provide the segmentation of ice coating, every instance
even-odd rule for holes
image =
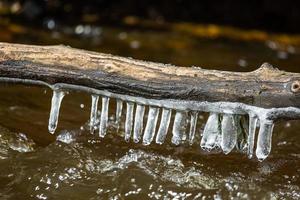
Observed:
[[[147,122],[144,133],[143,138],[143,145],[150,145],[153,140],[155,133],[155,131],[157,123],[159,112],[159,108],[150,106],[149,109]]]
[[[102,97],[102,105],[100,121],[99,128],[99,136],[103,138],[104,137],[105,137],[107,129],[108,117],[108,111],[110,98],[106,97]]]
[[[241,153],[246,153],[248,149],[248,141],[249,123],[249,117],[245,115],[235,115],[234,117],[236,124],[237,132],[236,149]]]
[[[123,107],[123,101],[119,99],[117,99],[116,102],[116,113],[115,120],[117,131],[119,130],[121,118]]]
[[[192,145],[193,143],[194,138],[195,134],[196,128],[198,117],[198,112],[192,112],[191,114],[190,123],[189,138],[189,144]]]
[[[51,134],[55,134],[54,133],[57,127],[58,122],[59,112],[62,100],[65,95],[65,92],[59,89],[54,89],[51,103],[51,107],[49,120],[48,129]]]
[[[256,116],[254,115],[249,115],[249,124],[248,141],[248,147],[247,154],[249,159],[251,159],[253,156],[253,152],[255,140],[255,135],[257,123],[258,120]]]
[[[92,94],[91,96],[92,100],[91,104],[90,119],[90,130],[92,134],[94,133],[95,129],[96,122],[97,118],[97,114],[98,106],[99,97],[98,95],[94,95]]]
[[[271,149],[272,141],[272,134],[274,125],[273,121],[269,120],[260,120],[260,127],[258,135],[257,145],[256,150],[256,156],[260,162],[267,158],[270,153]]]
[[[203,150],[211,151],[212,149],[217,148],[219,147],[221,132],[221,124],[219,120],[219,114],[215,113],[210,113],[204,129],[203,134],[200,145]]]
[[[156,143],[159,144],[163,144],[165,140],[166,136],[167,135],[170,122],[172,110],[170,109],[163,108],[162,111],[161,121],[160,124],[156,137]]]
[[[135,143],[138,143],[140,141],[142,130],[143,132],[143,122],[145,110],[145,106],[143,105],[137,104],[136,109],[134,123],[134,128],[133,139]]]
[[[221,147],[224,153],[227,154],[231,152],[235,146],[236,145],[237,137],[237,123],[235,120],[233,115],[229,114],[224,114],[222,119],[221,128],[222,135],[221,140]]]
[[[125,130],[125,141],[129,142],[131,136],[133,123],[133,116],[134,104],[131,102],[127,102],[126,105],[126,113]]]
[[[258,116],[267,115],[267,119],[274,120],[281,118],[300,119],[300,108],[296,107],[269,108],[263,108],[243,103],[235,102],[229,102],[223,101],[213,102],[190,100],[164,99],[148,99],[143,97],[139,97],[121,94],[114,93],[106,90],[101,90],[79,85],[68,84],[64,83],[58,83],[51,85],[45,82],[27,79],[0,77],[0,81],[4,82],[17,83],[27,84],[32,85],[41,85],[46,86],[52,89],[58,88],[66,90],[84,91],[93,94],[97,94],[102,96],[106,96],[111,98],[115,98],[123,101],[142,104],[144,105],[160,107],[177,110],[186,111],[188,110],[193,111],[197,111],[213,113],[223,113],[243,115],[252,113]]]
[[[180,144],[184,134],[185,134],[186,124],[186,114],[185,112],[177,111],[176,112],[173,126],[172,133],[172,140],[171,140],[173,144],[178,145]]]

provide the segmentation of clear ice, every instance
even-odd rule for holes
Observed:
[[[191,114],[190,123],[189,138],[189,144],[192,145],[193,143],[193,142],[195,135],[196,128],[198,117],[198,113],[196,112],[192,112]]]
[[[135,143],[138,143],[140,141],[142,130],[143,132],[143,122],[145,110],[145,106],[143,105],[137,104],[136,109],[134,123],[134,128],[133,139]]]
[[[154,137],[159,113],[159,108],[150,106],[149,108],[148,117],[144,133],[143,138],[143,145],[149,145],[152,141]]]
[[[97,114],[98,106],[99,96],[97,95],[91,95],[92,99],[91,107],[90,118],[90,130],[92,134],[94,133],[95,129],[96,122],[97,118]]]
[[[258,135],[256,151],[256,157],[257,157],[259,161],[263,161],[269,155],[271,150],[272,138],[273,127],[274,127],[273,121],[267,120],[260,120],[260,127]]]
[[[257,123],[258,120],[256,116],[254,115],[249,115],[249,124],[248,141],[248,147],[247,154],[249,159],[251,159],[253,156],[253,152],[255,139],[255,135]]]
[[[110,98],[106,97],[102,97],[102,105],[100,121],[99,128],[99,136],[103,138],[104,137],[105,137],[107,129],[108,117],[108,111]]]
[[[210,113],[206,124],[204,129],[203,134],[200,145],[202,149],[209,151],[210,151],[215,148],[218,148],[219,146],[221,131],[221,124],[219,120],[219,114],[215,113]]]
[[[186,124],[186,113],[181,111],[176,111],[173,127],[172,132],[172,137],[171,141],[173,144],[178,145],[180,144],[182,139],[185,134]]]
[[[156,137],[156,143],[159,144],[163,144],[165,140],[166,136],[167,135],[170,122],[172,110],[170,109],[163,108],[162,110],[162,114],[160,124]]]
[[[248,116],[244,115],[235,115],[234,117],[236,122],[237,132],[237,139],[236,146],[237,150],[241,153],[246,153],[248,148],[248,142],[249,124],[249,120]]]
[[[55,134],[54,133],[57,127],[58,122],[59,112],[62,100],[65,95],[65,92],[61,90],[57,89],[54,89],[51,103],[51,107],[49,120],[48,129],[51,134]]]
[[[224,153],[227,154],[231,152],[235,146],[236,145],[237,137],[237,123],[235,119],[234,120],[234,115],[228,114],[224,114],[222,119],[221,128],[222,135],[221,140],[221,147]]]
[[[120,126],[121,118],[123,107],[123,101],[119,99],[117,99],[116,102],[117,103],[116,108],[116,114],[115,119],[116,121],[115,120],[117,131],[118,131]]]
[[[148,99],[146,98],[114,93],[106,90],[100,90],[79,85],[75,85],[64,83],[58,83],[51,85],[43,81],[15,78],[1,77],[0,81],[27,84],[39,85],[46,86],[54,90],[51,103],[51,107],[48,128],[50,133],[54,133],[56,129],[58,121],[60,105],[63,98],[67,91],[71,90],[80,91],[84,91],[95,95],[104,96],[117,99],[116,120],[117,127],[120,122],[122,111],[123,101],[127,102],[125,129],[125,139],[130,139],[132,130],[134,103],[163,109],[160,125],[156,139],[156,143],[163,143],[167,134],[172,110],[203,112],[209,112],[210,114],[204,129],[200,145],[203,149],[210,150],[219,146],[221,142],[221,123],[219,115],[226,113],[234,115],[249,115],[248,130],[248,134],[241,135],[243,140],[247,137],[247,142],[236,142],[237,149],[243,149],[248,148],[247,153],[249,158],[253,157],[253,152],[255,139],[256,125],[259,121],[260,127],[257,139],[256,156],[260,161],[264,160],[269,154],[271,150],[272,133],[274,125],[272,120],[276,120],[282,118],[288,118],[295,119],[300,117],[300,107],[263,108],[243,103],[221,101],[217,102],[213,102],[189,100],[163,99]],[[176,113],[175,122],[173,128],[173,137],[183,139],[185,135],[181,136],[176,130],[181,127],[179,121],[186,121],[179,118],[183,117]],[[92,101],[91,116],[91,125],[95,122],[97,98],[96,96]],[[195,125],[193,116],[192,115],[190,127],[189,140],[193,140]],[[223,122],[225,129],[228,124],[224,121],[233,121],[225,118]],[[225,150],[225,142],[224,136],[223,141],[223,147]],[[155,124],[153,130],[155,130],[157,120],[154,120]],[[232,145],[228,142],[229,148],[230,151]],[[150,142],[155,134],[152,134]],[[240,137],[238,130],[238,141]]]
[[[126,105],[126,113],[125,130],[125,141],[129,142],[131,136],[133,123],[133,115],[134,107],[134,103],[130,102],[127,102]]]

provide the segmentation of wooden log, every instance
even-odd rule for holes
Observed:
[[[0,77],[28,79],[33,80],[43,81],[50,84],[59,83],[64,83],[85,86],[101,90],[106,90],[114,93],[123,94],[152,99],[169,99],[202,101],[215,102],[222,101],[243,103],[264,108],[291,107],[300,108],[300,74],[281,71],[266,63],[256,70],[251,72],[236,72],[209,70],[193,67],[182,67],[138,60],[71,48],[66,46],[42,46],[2,43],[0,43]]]

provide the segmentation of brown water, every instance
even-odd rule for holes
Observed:
[[[90,107],[90,95],[82,93],[73,93],[64,98],[58,128],[55,137],[47,132],[47,125],[52,93],[49,89],[16,85],[7,85],[1,84],[0,92],[0,199],[176,199],[300,199],[300,144],[299,121],[276,123],[273,139],[273,148],[270,156],[262,164],[255,159],[250,160],[244,155],[234,152],[227,155],[212,153],[208,154],[200,150],[198,143],[190,147],[185,145],[177,147],[170,144],[145,146],[124,142],[121,136],[112,129],[107,137],[101,140],[91,136],[86,128]],[[241,42],[222,39],[208,40],[196,38],[174,32],[120,29],[103,27],[94,29],[95,34],[77,34],[65,31],[55,32],[38,31],[25,29],[21,32],[13,32],[2,27],[2,41],[42,44],[55,44],[62,43],[77,47],[148,60],[187,66],[195,65],[213,69],[244,71],[253,70],[262,63],[267,61],[284,70],[300,72],[297,67],[300,63],[299,48],[290,46],[281,46],[270,41],[265,43]],[[56,136],[67,143],[56,141]],[[206,116],[200,121],[203,127]]]

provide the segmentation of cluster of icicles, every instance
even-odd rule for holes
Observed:
[[[271,150],[271,142],[273,126],[273,122],[268,120],[261,120],[255,115],[249,114],[249,116],[244,115],[232,114],[217,112],[211,112],[209,116],[203,132],[200,145],[202,149],[209,151],[216,149],[220,149],[226,154],[230,153],[235,147],[242,152],[246,152],[249,158],[253,158],[253,151],[255,140],[255,135],[257,124],[260,125],[256,147],[256,156],[260,162],[265,159],[269,154]],[[149,105],[147,121],[144,127],[144,121],[145,109],[147,105],[129,101],[126,102],[125,139],[127,142],[132,138],[135,143],[141,141],[145,145],[149,145],[155,139],[156,143],[160,144],[164,143],[170,125],[172,113],[175,113],[172,131],[172,136],[171,143],[178,145],[181,143],[184,137],[188,138],[189,143],[193,144],[197,126],[198,116],[198,111],[175,110],[168,108]],[[99,128],[99,136],[104,137],[107,131],[109,115],[108,114],[110,97],[105,96],[101,96],[102,100],[101,113],[100,119],[98,121],[98,108],[99,94],[91,94],[92,100],[90,118],[90,127],[92,132]],[[66,93],[60,89],[54,89],[53,93],[49,123],[49,132],[54,133],[57,126],[59,111],[62,99]],[[116,104],[115,122],[118,128],[120,124],[124,101],[120,99],[116,99]],[[157,128],[159,116],[161,120]]]

